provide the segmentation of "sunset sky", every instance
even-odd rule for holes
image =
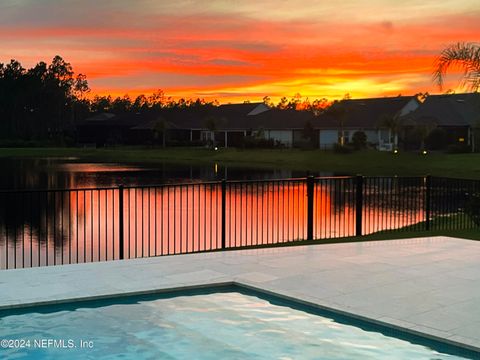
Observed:
[[[0,4],[0,62],[7,62],[12,58],[19,60],[27,68],[42,60],[49,62],[57,53],[72,64],[76,72],[87,74],[93,94],[136,95],[162,89],[169,96],[216,98],[222,103],[247,100],[256,101],[268,95],[274,99],[299,93],[312,99],[326,97],[330,99],[339,98],[348,93],[354,98],[440,91],[432,84],[431,75],[435,58],[445,46],[459,41],[480,42],[480,0],[349,0],[329,1],[242,0],[174,1],[150,0],[2,0]],[[447,78],[446,88],[455,89],[459,76],[454,74]]]

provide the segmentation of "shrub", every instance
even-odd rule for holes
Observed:
[[[0,139],[0,147],[10,148],[11,147],[19,147],[23,148],[34,147],[47,147],[58,146],[62,145],[54,140],[48,139],[50,140],[33,140],[13,139]]]
[[[352,147],[345,145],[343,145],[343,146],[337,143],[336,143],[333,148],[333,152],[339,154],[348,154],[353,152],[353,151]]]
[[[367,138],[366,134],[362,131],[357,131],[353,134],[352,139],[352,143],[355,150],[358,150],[366,148],[367,144]]]
[[[425,139],[425,144],[427,149],[430,150],[442,150],[446,148],[448,144],[448,138],[447,133],[444,129],[440,128],[434,128],[434,129],[430,131],[430,132]]]
[[[475,225],[479,226],[480,224],[480,194],[472,194],[469,199],[465,205],[465,211],[470,217],[475,224]]]
[[[448,146],[446,152],[452,154],[468,153],[471,152],[471,147],[465,144],[452,144]]]
[[[245,148],[273,148],[277,145],[278,147],[279,142],[275,143],[273,139],[269,139],[253,137],[244,137],[242,140],[242,146]]]

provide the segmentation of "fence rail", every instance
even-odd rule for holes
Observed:
[[[124,186],[105,188],[0,191],[0,269],[7,269],[178,254],[293,242],[308,239],[326,239],[365,235],[387,230],[411,231],[473,228],[479,226],[480,181],[431,177],[309,177],[305,178],[273,180],[207,182],[203,183],[148,186]]]

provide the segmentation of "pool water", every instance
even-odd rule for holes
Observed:
[[[0,313],[0,339],[30,340],[30,347],[0,349],[0,358],[15,359],[226,359],[421,359],[463,359],[458,356],[443,353],[393,337],[386,336],[379,332],[369,331],[309,312],[276,303],[254,295],[231,291],[168,296],[147,297],[109,302],[86,303]],[[48,343],[45,339],[58,340],[55,346],[53,342]]]

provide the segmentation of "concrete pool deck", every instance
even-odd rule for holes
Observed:
[[[119,261],[0,271],[0,309],[111,296],[220,284],[238,284],[319,306],[358,316],[410,332],[445,341],[480,351],[480,242],[446,237],[432,237],[397,240],[300,246],[180,255]]]

